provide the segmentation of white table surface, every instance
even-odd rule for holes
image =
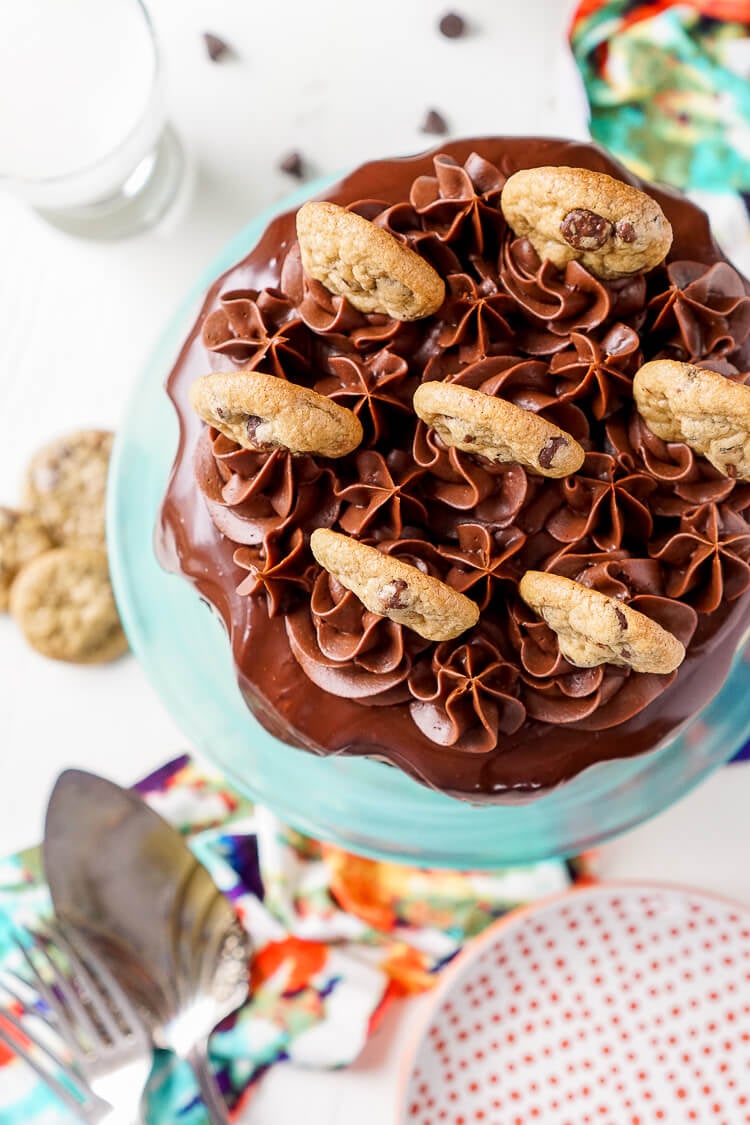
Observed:
[[[39,443],[66,430],[93,425],[116,427],[143,361],[187,287],[225,241],[259,209],[280,198],[296,184],[275,169],[280,156],[296,147],[305,155],[312,174],[335,172],[374,155],[415,151],[432,142],[418,131],[427,107],[444,113],[455,135],[509,132],[586,135],[579,91],[562,42],[568,3],[558,0],[459,0],[454,6],[470,20],[471,34],[453,42],[437,34],[436,21],[449,5],[426,0],[379,0],[374,6],[330,0],[285,0],[251,4],[244,0],[151,0],[150,7],[164,43],[172,117],[196,159],[198,185],[189,211],[177,228],[119,244],[99,245],[72,240],[51,230],[14,200],[0,196],[0,503],[14,503],[26,458]],[[101,670],[66,667],[40,659],[25,646],[9,619],[0,620],[0,855],[38,839],[46,799],[56,774],[74,764],[129,783],[187,745],[132,657]],[[750,901],[750,766],[723,771],[668,812],[602,849],[600,864],[605,875],[684,881]],[[392,1013],[354,1067],[327,1075],[278,1067],[266,1077],[247,1117],[248,1125],[298,1125],[302,1113],[312,1123],[382,1125],[393,1120],[398,1062],[425,1001],[412,1001]],[[216,66],[208,61],[200,37],[204,29],[222,34],[236,49],[239,59]]]

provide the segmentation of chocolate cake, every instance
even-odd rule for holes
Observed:
[[[325,198],[364,218],[418,254],[444,281],[445,297],[436,312],[409,321],[357,309],[304,270],[292,211],[273,220],[252,252],[213,284],[169,378],[168,390],[179,416],[182,435],[156,538],[161,565],[186,577],[218,614],[230,638],[240,690],[256,718],[282,742],[319,754],[370,755],[443,792],[478,803],[525,799],[561,784],[595,762],[641,754],[656,747],[716,695],[750,621],[750,484],[731,465],[718,469],[695,441],[663,440],[648,426],[634,399],[633,377],[650,360],[691,364],[743,386],[749,369],[750,287],[720,253],[703,212],[678,194],[642,183],[595,146],[551,139],[487,138],[445,144],[438,153],[368,163],[328,190]],[[515,171],[542,166],[593,170],[645,191],[671,223],[673,241],[666,259],[645,272],[601,278],[579,259],[555,265],[508,225],[501,204],[503,186]],[[361,441],[351,452],[331,458],[252,440],[256,417],[244,446],[201,420],[189,406],[190,387],[205,373],[251,370],[303,386],[348,409],[361,422]],[[518,591],[528,572],[555,574],[619,602],[661,626],[686,652],[677,670],[640,672],[626,662],[578,666],[561,654],[561,637]],[[581,447],[582,467],[556,479],[512,460],[494,460],[452,444],[416,414],[416,388],[435,380],[494,397],[537,415]],[[317,560],[309,541],[319,527],[365,544],[462,594],[478,607],[478,622],[451,639],[431,640],[398,620],[398,588],[379,614]],[[577,214],[562,234],[591,246],[612,231]],[[616,231],[623,244],[634,238],[626,223]]]

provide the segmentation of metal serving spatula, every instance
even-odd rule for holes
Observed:
[[[241,1005],[248,994],[249,940],[233,909],[177,831],[170,826],[135,793],[87,772],[70,770],[59,777],[48,806],[43,852],[45,869],[56,913],[68,924],[83,931],[143,1013],[157,1046],[172,1050],[193,1067],[212,1125],[227,1123],[226,1108],[208,1063],[208,1038],[217,1024]]]

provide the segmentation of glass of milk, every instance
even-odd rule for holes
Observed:
[[[161,66],[152,25],[140,0],[0,0],[0,185],[25,200],[51,223],[73,234],[95,238],[121,238],[155,225],[171,211],[185,179],[185,158],[177,136],[166,120]]]

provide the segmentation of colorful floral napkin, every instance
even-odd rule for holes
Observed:
[[[750,0],[584,0],[577,9],[571,29],[571,43],[591,105],[591,136],[642,175],[686,189],[750,191]]]
[[[590,130],[594,138],[642,177],[681,188],[709,213],[715,234],[726,253],[744,273],[750,273],[750,226],[746,212],[750,199],[750,0],[582,0],[575,13],[570,30],[571,46],[582,77],[590,108]]]
[[[353,1062],[392,999],[431,988],[439,972],[467,940],[514,906],[565,889],[584,869],[559,860],[492,872],[433,871],[366,860],[307,838],[281,825],[267,810],[253,807],[217,777],[204,773],[186,756],[159,771],[138,787],[153,808],[186,834],[194,851],[236,907],[253,940],[252,997],[240,1014],[225,1023],[212,1039],[212,1056],[223,1091],[238,1120],[257,1080],[268,1067],[285,1059],[303,1066],[333,1068]],[[14,954],[9,939],[11,924],[43,915],[50,906],[36,850],[0,863],[0,961],[12,966]],[[70,1119],[26,1066],[0,1047],[0,1125],[66,1125]],[[148,1091],[149,1120],[160,1125],[203,1123],[204,1112],[188,1069],[168,1054],[158,1056]]]

